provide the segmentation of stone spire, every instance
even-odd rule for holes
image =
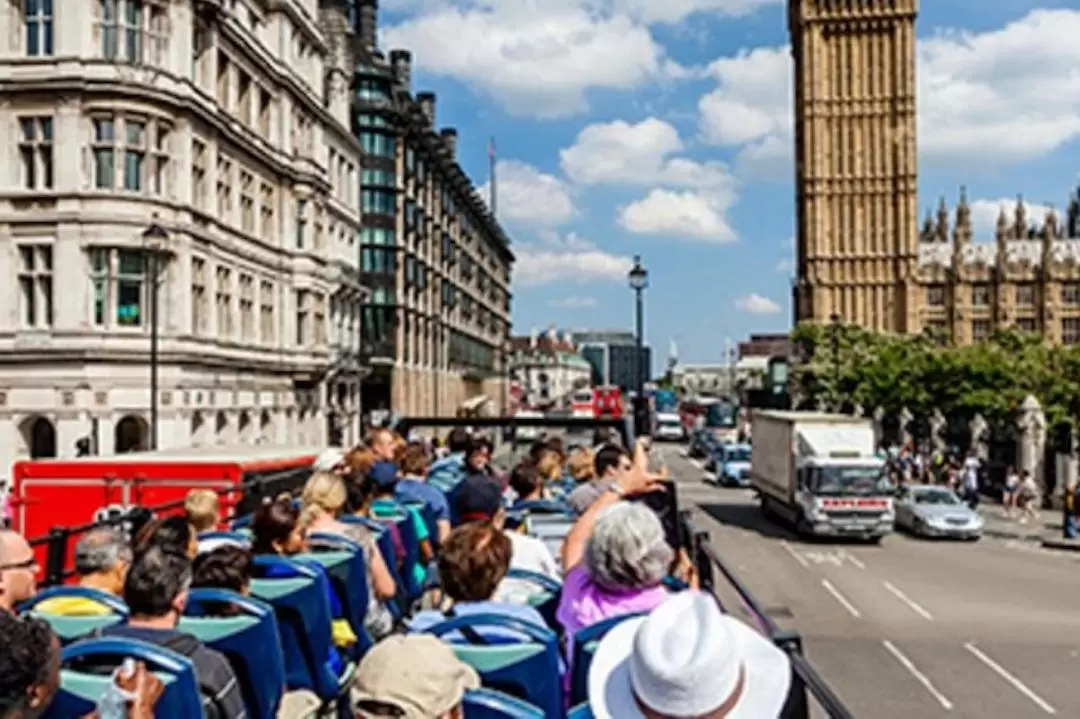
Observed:
[[[949,236],[949,214],[947,205],[943,195],[940,199],[937,214],[937,222],[935,232],[937,241],[943,243],[947,243]]]
[[[1029,239],[1029,231],[1026,206],[1021,195],[1017,195],[1017,203],[1015,207],[1015,214],[1013,228],[1013,238],[1018,240]]]
[[[1003,246],[1009,238],[1010,228],[1008,217],[1004,205],[1000,209],[996,227],[995,238],[999,246]]]
[[[935,238],[934,236],[935,230],[932,212],[928,208],[920,234],[920,242],[933,242]]]
[[[962,186],[960,189],[960,200],[956,210],[956,221],[954,231],[954,242],[958,245],[965,245],[971,242],[973,234],[971,211],[967,198],[966,187]]]
[[[1066,237],[1070,239],[1080,238],[1080,188],[1072,194],[1068,205],[1065,230]]]

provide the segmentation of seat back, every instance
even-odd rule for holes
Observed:
[[[512,508],[515,511],[522,511],[529,514],[544,515],[559,515],[571,517],[571,510],[565,503],[558,501],[541,499],[539,500],[527,500],[516,502]]]
[[[582,703],[570,709],[567,715],[567,719],[593,719],[593,714],[588,703]]]
[[[452,639],[452,648],[459,659],[473,667],[479,674],[485,687],[498,690],[526,701],[540,708],[547,719],[562,719],[564,709],[562,683],[560,678],[558,640],[555,633],[546,628],[512,617],[495,614],[477,614],[456,617],[429,628],[426,632],[442,638],[453,635],[462,639]],[[507,630],[522,637],[520,641],[502,640],[489,644],[475,644],[465,641],[461,629],[468,628],[470,636],[482,637],[481,630],[486,627]]]
[[[535,587],[536,591],[528,597],[527,603],[536,609],[543,616],[547,626],[558,633],[560,629],[556,614],[561,597],[562,586],[561,582],[546,575],[523,569],[511,567],[505,578],[525,582]]]
[[[274,556],[259,555],[254,558],[256,571],[277,567],[280,578],[267,579],[263,578],[252,579],[250,595],[271,605],[277,620],[285,664],[286,684],[289,689],[309,689],[326,702],[334,699],[338,694],[340,677],[336,676],[327,663],[333,649],[331,634],[331,611],[328,598],[329,586],[325,575],[305,564]]]
[[[228,590],[203,588],[191,590],[185,612],[178,625],[179,630],[193,635],[205,645],[221,653],[227,658],[237,677],[249,716],[253,719],[274,719],[282,699],[286,682],[284,657],[273,607],[266,603]],[[231,607],[236,613],[231,616],[214,616],[222,607]]]
[[[33,615],[47,622],[64,645],[86,637],[97,631],[123,622],[129,614],[129,610],[121,598],[104,591],[90,588],[74,586],[57,586],[40,591],[34,596],[18,605],[18,613]],[[50,599],[82,599],[95,602],[110,612],[106,614],[77,616],[52,614],[40,611],[37,608]]]
[[[414,502],[410,501],[405,503],[406,507],[412,508],[419,512],[427,529],[430,543],[433,548],[437,548],[438,542],[438,530],[436,514],[432,508],[426,502]]]
[[[565,514],[538,514],[528,513],[525,519],[526,533],[543,541],[555,558],[560,557],[563,543],[573,527],[575,520],[573,516]]]
[[[211,531],[203,532],[198,535],[199,551],[201,553],[212,551],[218,547],[232,545],[246,548],[250,548],[252,541],[252,537],[249,530],[234,529],[230,531]]]
[[[405,551],[405,558],[403,564],[403,569],[399,574],[402,582],[401,586],[404,590],[403,602],[406,607],[421,596],[423,590],[413,574],[412,569],[419,561],[419,541],[412,515],[405,507],[402,512],[381,517],[380,521],[387,523],[393,523],[397,528],[401,536]]]
[[[540,708],[504,693],[488,689],[466,690],[463,702],[465,719],[544,719],[544,713]]]
[[[572,705],[588,701],[588,675],[592,660],[599,642],[609,631],[622,622],[637,617],[644,616],[646,613],[633,613],[609,618],[578,631],[573,638],[573,654],[571,660],[571,678],[570,701]]]
[[[348,621],[358,638],[354,658],[358,659],[374,645],[374,640],[364,628],[370,600],[367,560],[361,546],[355,542],[340,535],[315,533],[309,538],[314,548],[321,544],[326,551],[317,551],[293,557],[294,561],[313,562],[322,566],[330,580],[334,590],[341,601],[344,619]]]
[[[60,689],[45,714],[46,719],[68,719],[85,716],[95,710],[98,700],[112,680],[111,673],[97,673],[73,668],[69,666],[113,668],[120,666],[127,657],[143,662],[165,684],[163,694],[155,705],[154,716],[163,719],[178,717],[204,717],[203,698],[201,694],[194,666],[189,659],[168,649],[137,640],[116,638],[100,638],[76,642],[63,649]]]

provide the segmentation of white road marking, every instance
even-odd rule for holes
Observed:
[[[983,652],[973,642],[969,642],[964,645],[965,649],[985,665],[997,674],[1019,692],[1029,699],[1047,714],[1056,715],[1056,709],[1043,699],[1020,680]]]
[[[852,555],[845,551],[841,553],[849,562],[861,570],[865,570],[866,566],[863,562]]]
[[[829,564],[838,567],[842,566],[844,559],[841,554],[833,552],[824,552],[810,551],[805,554],[806,558],[815,565]]]
[[[855,618],[861,618],[861,614],[848,599],[841,594],[828,580],[824,579],[822,581],[822,586]]]
[[[806,569],[810,569],[810,566],[806,559],[785,540],[781,540],[780,544],[785,550],[788,553],[802,566]]]
[[[883,639],[883,645],[888,652],[911,674],[946,711],[950,711],[954,708],[952,702],[940,692],[923,672],[890,641]]]
[[[916,613],[928,621],[933,621],[933,616],[924,608],[906,595],[894,585],[887,581],[883,582],[886,589]]]

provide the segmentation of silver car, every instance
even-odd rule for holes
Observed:
[[[962,502],[958,496],[947,487],[931,485],[910,485],[900,490],[895,503],[895,522],[898,529],[904,529],[918,536],[978,540],[982,535],[985,520],[978,513]]]

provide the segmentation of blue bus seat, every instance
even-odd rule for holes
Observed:
[[[165,685],[163,694],[155,705],[154,714],[158,719],[171,719],[181,717],[196,719],[205,716],[202,697],[193,664],[188,658],[165,648],[137,640],[114,638],[100,638],[76,642],[63,649],[60,689],[45,714],[45,719],[68,719],[85,716],[95,710],[97,702],[112,679],[111,674],[94,673],[68,668],[71,664],[118,667],[128,657],[145,663]]]
[[[293,556],[294,561],[318,563],[324,568],[342,604],[344,617],[353,629],[358,638],[353,658],[358,659],[372,647],[375,641],[364,628],[370,600],[367,559],[360,545],[344,536],[332,534],[313,534],[310,538],[312,545],[333,551],[313,551],[308,554]]]
[[[524,512],[531,515],[551,515],[572,517],[573,513],[569,506],[563,502],[552,500],[543,499],[539,500],[527,500],[515,502],[510,511],[520,512]]]
[[[420,514],[428,531],[429,541],[433,549],[437,549],[438,545],[438,530],[437,519],[434,511],[431,506],[424,502],[414,502],[410,501],[403,504],[407,507],[416,509]]]
[[[191,634],[207,646],[223,654],[228,660],[237,676],[250,719],[275,719],[286,686],[285,663],[273,607],[263,602],[228,590],[203,588],[191,590],[185,612],[178,625],[178,630]],[[237,614],[230,616],[215,616],[215,608],[231,606]]]
[[[250,548],[252,541],[252,536],[249,530],[235,530],[211,531],[203,532],[198,534],[197,539],[201,546],[205,542],[210,542],[214,543],[214,550],[219,546],[229,545],[229,544],[246,548]]]
[[[567,715],[567,719],[593,719],[593,714],[590,705],[587,703],[582,703],[570,709]]]
[[[478,614],[452,618],[425,631],[441,638],[467,627],[477,630],[482,627],[506,629],[527,637],[527,641],[509,641],[499,640],[490,644],[472,644],[462,639],[449,642],[459,659],[473,667],[478,672],[485,687],[501,691],[535,705],[542,710],[546,719],[562,719],[565,710],[560,672],[558,640],[556,634],[547,628],[504,615]]]
[[[47,622],[64,645],[88,636],[94,632],[120,623],[126,619],[129,614],[128,608],[120,597],[101,590],[75,586],[57,586],[40,591],[33,597],[19,604],[18,608],[19,614],[30,614]],[[110,614],[78,616],[50,614],[38,611],[37,607],[44,602],[56,598],[74,598],[91,600],[110,610]]]
[[[588,675],[592,660],[599,642],[609,631],[622,622],[632,618],[644,616],[646,613],[630,613],[609,618],[579,630],[573,637],[573,655],[571,659],[571,680],[570,701],[572,705],[587,701],[588,697]]]
[[[254,557],[256,571],[276,565],[288,571],[292,577],[269,579],[261,578],[251,580],[251,595],[271,605],[277,619],[285,664],[286,686],[290,689],[309,689],[325,702],[334,701],[348,685],[356,665],[350,662],[337,677],[326,662],[333,648],[331,636],[331,611],[328,599],[328,586],[326,576],[312,567],[280,557],[264,555]]]
[[[398,585],[399,589],[399,596],[403,607],[408,607],[422,596],[423,589],[414,576],[411,569],[419,560],[420,552],[418,537],[412,514],[402,506],[403,512],[391,514],[378,518],[381,522],[392,523],[397,527],[401,537],[405,552],[402,571],[398,572],[401,581]],[[391,556],[396,560],[396,553],[392,552]]]
[[[544,719],[544,713],[540,708],[504,693],[488,689],[467,690],[463,701],[464,715],[465,719]]]
[[[561,630],[556,614],[561,597],[562,585],[560,581],[540,573],[522,569],[511,567],[505,578],[523,581],[535,586],[537,591],[529,597],[527,603],[536,609],[543,616],[548,627],[558,634]]]

